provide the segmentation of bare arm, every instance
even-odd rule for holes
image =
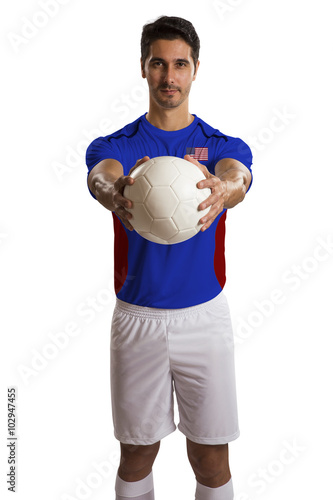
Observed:
[[[116,213],[122,221],[127,229],[133,230],[133,228],[129,221],[132,216],[125,208],[132,208],[132,202],[129,200],[123,197],[124,186],[133,184],[135,181],[131,176],[124,176],[123,167],[119,161],[112,159],[105,159],[96,165],[90,172],[88,178],[88,186],[99,202],[106,208],[111,211]],[[132,170],[148,159],[148,157],[144,157],[143,159],[138,160]]]
[[[215,174],[225,185],[225,191],[223,195],[223,208],[232,208],[244,199],[247,191],[250,185],[252,176],[248,168],[240,162],[234,159],[227,158],[219,161],[215,167]]]

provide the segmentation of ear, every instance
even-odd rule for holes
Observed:
[[[142,58],[140,58],[141,72],[142,78],[146,78],[146,76],[143,64],[142,63]]]
[[[193,82],[196,78],[198,70],[200,64],[200,60],[199,62],[198,60],[195,68],[195,71],[193,76],[193,80],[192,80]]]

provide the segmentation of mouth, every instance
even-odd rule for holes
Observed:
[[[173,96],[174,94],[178,92],[178,90],[174,89],[161,89],[161,92],[165,95],[169,96]]]

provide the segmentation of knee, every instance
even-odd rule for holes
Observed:
[[[231,477],[230,473],[228,457],[228,445],[201,445],[193,443],[188,445],[188,457],[193,470],[199,482],[208,486],[225,482]]]
[[[158,442],[152,445],[133,445],[121,443],[121,454],[119,472],[120,477],[125,480],[135,481],[143,478],[150,473],[153,464],[159,450],[160,442]]]

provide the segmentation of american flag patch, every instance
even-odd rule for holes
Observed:
[[[193,158],[197,160],[206,161],[208,160],[208,147],[192,147],[186,149],[186,154],[190,155]]]

